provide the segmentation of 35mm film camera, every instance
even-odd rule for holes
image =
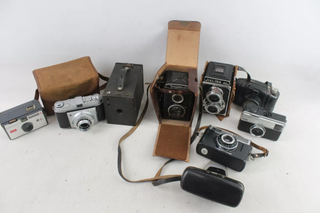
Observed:
[[[57,118],[60,128],[76,128],[79,130],[84,132],[89,130],[91,126],[99,122],[100,121],[105,119],[105,116],[103,104],[101,96],[98,93],[93,95],[85,96],[79,96],[72,99],[65,100],[56,102],[54,105],[53,109]]]
[[[247,160],[249,157],[252,150],[251,141],[242,137],[238,135],[233,134],[225,130],[218,128],[214,127],[210,125],[205,131],[198,144],[196,148],[197,153],[205,157],[228,167],[237,171],[242,171],[245,167]]]

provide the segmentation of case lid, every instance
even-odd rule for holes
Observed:
[[[197,69],[198,63],[199,45],[200,35],[200,30],[201,26],[200,22],[194,21],[170,21],[168,24],[168,36],[167,40],[166,61],[167,65],[173,65],[184,66]]]
[[[95,90],[99,85],[99,79],[98,74],[96,70],[91,61],[90,57],[86,56],[78,59],[63,63],[39,69],[32,71],[37,84],[38,89],[42,99],[49,101],[65,100],[73,96],[84,95],[89,94]]]
[[[183,121],[178,121],[179,125],[175,124],[172,120],[164,120],[164,118],[159,126],[156,142],[153,155],[158,156],[176,159],[178,160],[189,161],[190,143],[191,127],[189,126],[189,122],[185,122],[185,125],[182,125]]]

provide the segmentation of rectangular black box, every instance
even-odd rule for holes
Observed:
[[[107,85],[103,93],[103,99],[106,117],[107,122],[113,124],[117,124],[128,125],[135,126],[144,90],[143,71],[143,65],[138,64],[120,63],[116,63]]]

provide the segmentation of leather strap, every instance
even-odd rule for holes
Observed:
[[[109,77],[103,76],[102,74],[98,73],[100,79],[101,79],[105,81],[107,82],[105,83],[99,87],[99,91],[103,90],[103,88],[104,90],[109,80]]]
[[[160,175],[153,178],[149,178],[138,180],[131,180],[126,178],[123,173],[122,168],[122,158],[121,143],[133,133],[138,128],[144,117],[148,108],[148,103],[149,101],[148,94],[150,86],[151,85],[149,85],[146,92],[147,96],[146,102],[143,110],[135,126],[130,129],[127,133],[120,138],[118,145],[118,172],[119,174],[125,181],[133,183],[148,182],[161,180],[164,182],[168,182],[177,181],[181,180],[181,175],[166,175],[160,176]]]
[[[38,89],[35,90],[35,94],[34,98],[35,100],[39,100],[39,93]]]
[[[269,152],[266,148],[263,147],[258,145],[251,141],[251,145],[255,148],[263,152],[261,153],[252,153],[250,154],[250,158],[253,160],[257,158],[266,157],[268,156]],[[242,136],[229,130],[223,128],[217,127],[218,128],[231,133],[236,135],[242,137]],[[210,126],[204,126],[199,128],[198,133],[203,130],[208,128]]]
[[[192,144],[196,137],[197,137],[199,129],[201,123],[203,108],[203,96],[201,87],[199,87],[200,92],[199,103],[199,112],[197,121],[196,126],[194,130],[193,134],[190,140],[190,144]],[[161,185],[167,183],[175,181],[175,180],[168,179],[164,179],[164,180],[153,181],[152,184],[155,186]],[[166,165],[174,161],[176,159],[169,159],[169,160],[164,163],[164,164],[159,170],[155,176],[155,178],[160,176],[163,169]]]

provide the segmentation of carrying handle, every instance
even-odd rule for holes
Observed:
[[[237,70],[240,71],[242,71],[246,73],[247,75],[247,82],[250,82],[251,81],[251,77],[249,73],[242,67],[241,66],[237,66]]]
[[[120,70],[120,74],[118,78],[118,85],[117,89],[120,91],[122,91],[124,89],[124,85],[125,77],[127,73],[130,69],[132,66],[133,68],[133,64],[124,64],[122,69]]]

